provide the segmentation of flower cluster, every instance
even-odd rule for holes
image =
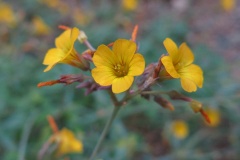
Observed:
[[[156,90],[155,86],[163,81],[174,79],[180,79],[182,89],[188,92],[195,92],[198,88],[202,88],[204,79],[202,70],[198,65],[194,64],[193,65],[194,57],[193,53],[186,43],[183,43],[178,47],[172,39],[166,38],[163,43],[167,51],[167,54],[159,55],[159,60],[150,64],[145,67],[145,60],[142,54],[138,52],[139,47],[136,41],[138,26],[134,28],[131,39],[118,39],[108,44],[102,44],[95,49],[89,42],[85,33],[76,28],[71,28],[64,26],[59,27],[66,30],[55,40],[56,48],[49,49],[42,63],[48,67],[43,71],[45,72],[50,71],[56,64],[61,63],[67,64],[80,69],[86,72],[90,72],[91,76],[88,76],[82,72],[76,75],[64,75],[59,79],[39,83],[38,87],[48,86],[60,83],[71,84],[75,82],[80,84],[76,88],[86,88],[86,95],[99,90],[105,90],[109,93],[115,107],[116,111],[134,97],[138,95],[148,100],[154,99],[153,100],[162,107],[173,111],[174,107],[170,100],[181,100],[188,103],[195,113],[200,113],[209,124],[210,120],[207,114],[204,110],[201,103],[174,90],[167,91]],[[177,137],[184,138],[187,134],[187,127],[182,124],[184,123],[175,123],[173,128],[177,128],[176,135]],[[81,53],[80,55],[74,47],[75,40],[78,40],[88,48]],[[54,137],[54,141],[63,135],[70,135],[66,137],[72,137],[66,129]],[[125,93],[122,99],[118,100],[115,94],[119,94],[120,93]],[[162,95],[167,95],[169,99],[164,98]],[[66,148],[64,146],[59,148]],[[62,140],[64,143],[64,138]]]

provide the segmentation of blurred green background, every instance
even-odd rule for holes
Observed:
[[[72,154],[68,156],[71,160],[80,159],[87,159],[91,153],[113,108],[108,96],[104,91],[99,91],[87,96],[84,95],[84,90],[76,89],[76,83],[68,86],[58,85],[49,87],[37,88],[39,82],[55,79],[64,74],[80,73],[78,69],[65,65],[57,65],[49,72],[43,73],[44,67],[42,61],[48,49],[54,47],[54,39],[63,31],[58,29],[57,25],[75,26],[85,31],[90,41],[94,47],[112,42],[119,38],[129,39],[135,24],[139,24],[139,32],[137,41],[140,47],[139,52],[143,54],[148,64],[156,62],[161,55],[166,52],[162,43],[166,37],[170,37],[179,45],[183,42],[187,42],[195,54],[195,63],[201,66],[204,71],[204,86],[195,93],[189,94],[182,90],[179,80],[173,80],[163,84],[159,89],[174,89],[203,103],[214,123],[208,126],[199,114],[194,114],[186,102],[172,101],[175,107],[174,113],[164,109],[154,102],[137,97],[131,101],[122,109],[114,122],[96,159],[111,160],[208,160],[235,160],[240,159],[240,108],[239,104],[240,90],[239,52],[240,48],[240,8],[238,0],[232,7],[225,6],[221,0],[210,1],[206,0],[197,1],[193,0],[141,0],[137,1],[105,0],[94,1],[90,0],[54,0],[50,1],[44,0],[1,0],[0,5],[0,131],[0,160],[34,160],[42,146],[53,133],[46,119],[46,115],[52,115],[60,128],[66,127],[74,132],[77,138],[83,142],[85,151],[81,154]],[[80,52],[85,50],[85,46],[76,44]],[[187,132],[180,138],[178,134],[179,130]],[[178,127],[172,127],[179,121],[184,123]]]

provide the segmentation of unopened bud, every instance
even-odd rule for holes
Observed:
[[[82,53],[83,58],[87,60],[92,62],[92,58],[94,53],[96,52],[89,49],[88,49]]]
[[[192,99],[174,90],[173,90],[169,92],[168,93],[169,97],[174,100],[181,100],[189,102],[193,101],[192,100]]]
[[[83,43],[86,39],[87,41],[87,37],[84,31],[80,31],[79,35],[78,36],[78,40],[81,42],[79,43]]]
[[[168,109],[172,111],[174,110],[174,106],[167,100],[164,98],[160,96],[154,96],[154,101],[160,105],[164,108]]]
[[[100,86],[96,83],[93,81],[86,81],[82,83],[77,86],[76,88],[85,88],[86,89],[85,94],[85,95],[89,95],[91,93],[100,89],[101,89],[101,86]]]
[[[154,78],[158,78],[158,76],[160,72],[162,65],[161,59],[162,55],[159,59],[159,60],[154,70],[153,78],[154,76]]]
[[[154,69],[156,64],[152,64],[154,63],[150,64],[145,68],[144,72],[138,80],[137,83],[140,90],[145,90],[153,84],[153,83],[157,80],[153,78]]]
[[[202,103],[198,101],[194,100],[193,100],[189,103],[194,112],[197,113],[201,111],[202,107]]]
[[[78,62],[74,62],[78,64],[78,67],[85,71],[89,70],[90,69],[90,65],[88,61],[87,62],[87,58],[86,60],[83,56],[84,55],[78,54],[78,57],[79,61]]]

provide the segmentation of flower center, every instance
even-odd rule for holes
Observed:
[[[117,77],[122,77],[127,75],[128,73],[128,67],[124,66],[126,65],[120,64],[119,63],[115,65],[114,66],[115,73]]]
[[[184,64],[179,62],[175,65],[175,69],[178,70],[184,67]]]

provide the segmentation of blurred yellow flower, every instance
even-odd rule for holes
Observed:
[[[211,122],[212,123],[208,123],[209,126],[215,127],[219,125],[221,117],[220,118],[220,114],[219,110],[213,108],[209,108],[205,110],[207,115],[208,115]]]
[[[69,6],[69,4],[68,6],[65,2],[64,4],[65,1],[57,0],[39,0],[40,2],[46,5],[51,8],[58,10],[60,13],[64,14],[68,13],[69,9],[70,9]]]
[[[37,16],[35,17],[34,17],[32,22],[34,27],[34,33],[38,35],[45,35],[49,34],[50,30],[51,31],[47,24],[45,23],[41,17]]]
[[[12,10],[11,6],[5,3],[1,2],[0,3],[0,22],[5,23],[8,25],[13,26],[11,25],[15,25],[16,21],[13,10]]]
[[[112,91],[115,93],[120,93],[125,91],[129,89],[133,83],[134,77],[142,74],[144,70],[145,66],[145,61],[142,55],[138,53],[135,53],[137,48],[136,43],[130,40],[123,39],[119,39],[114,42],[112,50],[111,50],[105,45],[100,45],[97,49],[93,57],[93,62],[96,67],[92,71],[92,75],[95,81],[102,86],[108,86],[112,85]]]
[[[166,49],[169,55],[170,56],[162,56],[161,61],[164,66],[166,71],[171,78],[180,78],[181,82],[181,85],[184,90],[188,92],[192,92],[197,90],[197,87],[202,88],[203,82],[203,72],[201,68],[198,65],[192,64],[194,60],[194,56],[192,52],[186,43],[182,43],[178,49],[177,45],[170,38],[166,38],[163,42]]]
[[[125,10],[132,11],[136,9],[138,4],[138,0],[122,0],[122,5]]]
[[[76,8],[73,10],[73,14],[74,16],[72,17],[75,23],[81,25],[81,26],[85,26],[91,22],[92,16],[91,14],[83,12],[83,11],[78,8]]]
[[[65,154],[72,153],[82,153],[83,151],[83,146],[82,142],[77,139],[76,138],[73,133],[73,132],[65,128],[63,128],[63,129],[55,133],[50,139],[50,143],[56,143],[57,145],[56,152],[56,156],[61,156]]]
[[[47,52],[43,62],[44,65],[48,65],[44,72],[46,72],[50,70],[58,63],[62,63],[72,65],[72,66],[80,68],[84,70],[88,70],[89,68],[89,64],[81,55],[77,54],[76,50],[74,48],[74,43],[77,39],[80,33],[80,31],[76,28],[72,28],[74,29],[68,29],[62,33],[59,37],[56,38],[55,42],[56,48],[53,48],[49,50]]]
[[[222,0],[220,1],[221,5],[225,11],[229,11],[233,10],[234,6],[235,8],[235,2],[236,4],[235,0]]]
[[[188,136],[189,131],[187,123],[182,120],[176,120],[172,122],[171,127],[171,131],[172,131],[174,136],[178,139],[183,139]]]

